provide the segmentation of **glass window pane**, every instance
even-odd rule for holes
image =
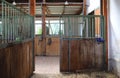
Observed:
[[[35,23],[35,34],[40,35],[42,34],[42,23],[38,22],[40,23]]]

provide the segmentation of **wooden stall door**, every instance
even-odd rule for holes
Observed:
[[[103,65],[104,61],[103,56],[103,45],[102,43],[98,43],[95,39],[77,39],[79,40],[75,39],[75,40],[73,39],[71,40],[62,40],[61,43],[61,54],[60,71],[63,72],[76,72],[86,70],[103,70]]]
[[[44,44],[45,45],[47,46],[45,47],[46,49],[45,55],[50,56],[59,56],[60,54],[60,38],[58,37],[47,37],[46,40],[46,44]],[[37,56],[43,55],[43,51],[42,47],[43,49],[43,40],[40,40],[41,37],[40,36],[36,36],[35,39],[35,47],[34,45],[35,49],[35,55],[39,55]]]
[[[46,55],[49,56],[59,56],[60,54],[60,38],[58,37],[51,37],[49,38],[50,37],[46,38]]]

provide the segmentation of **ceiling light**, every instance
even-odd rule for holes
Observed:
[[[68,1],[65,1],[65,5],[68,5],[69,4]]]
[[[15,5],[16,5],[16,2],[14,0],[12,4]]]

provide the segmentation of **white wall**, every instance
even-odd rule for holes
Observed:
[[[109,14],[108,20],[109,18],[109,69],[113,71],[119,75],[120,75],[120,0],[108,0],[108,14],[109,12],[108,16]]]

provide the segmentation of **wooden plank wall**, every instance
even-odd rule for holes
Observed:
[[[46,39],[46,55],[51,56],[59,56],[60,54],[60,41],[59,37],[50,37],[49,39],[49,37],[47,38]],[[51,42],[50,46],[48,43],[50,38],[51,38]]]
[[[69,41],[67,40],[63,40],[61,43],[61,47],[62,45],[61,49],[60,58],[61,56],[60,61],[60,71],[65,72],[70,70],[67,69],[69,69],[68,65],[69,67],[69,62],[68,58],[69,58],[68,54],[69,50],[69,43],[68,45]]]
[[[42,55],[42,41],[40,40],[40,36],[35,36],[35,42],[34,40],[35,44],[34,47],[35,49],[34,48],[35,55]]]
[[[33,58],[32,45],[32,41],[27,42],[23,43],[22,43],[9,46],[5,48],[1,48],[0,51],[0,78],[30,78],[31,74],[32,76],[33,70]]]
[[[51,56],[59,56],[60,54],[60,41],[59,37],[47,37],[46,40],[46,54],[44,55]],[[44,41],[40,40],[40,36],[36,36],[35,39],[35,55],[43,55],[42,46],[43,48],[42,42]],[[51,38],[51,44],[48,43],[50,38]]]
[[[62,40],[61,47],[61,56],[60,60],[61,58],[60,71],[63,72],[75,72],[77,71],[90,69],[93,70],[102,70],[103,68],[103,44],[101,43],[96,42],[96,40],[94,39],[82,39],[80,40]]]

